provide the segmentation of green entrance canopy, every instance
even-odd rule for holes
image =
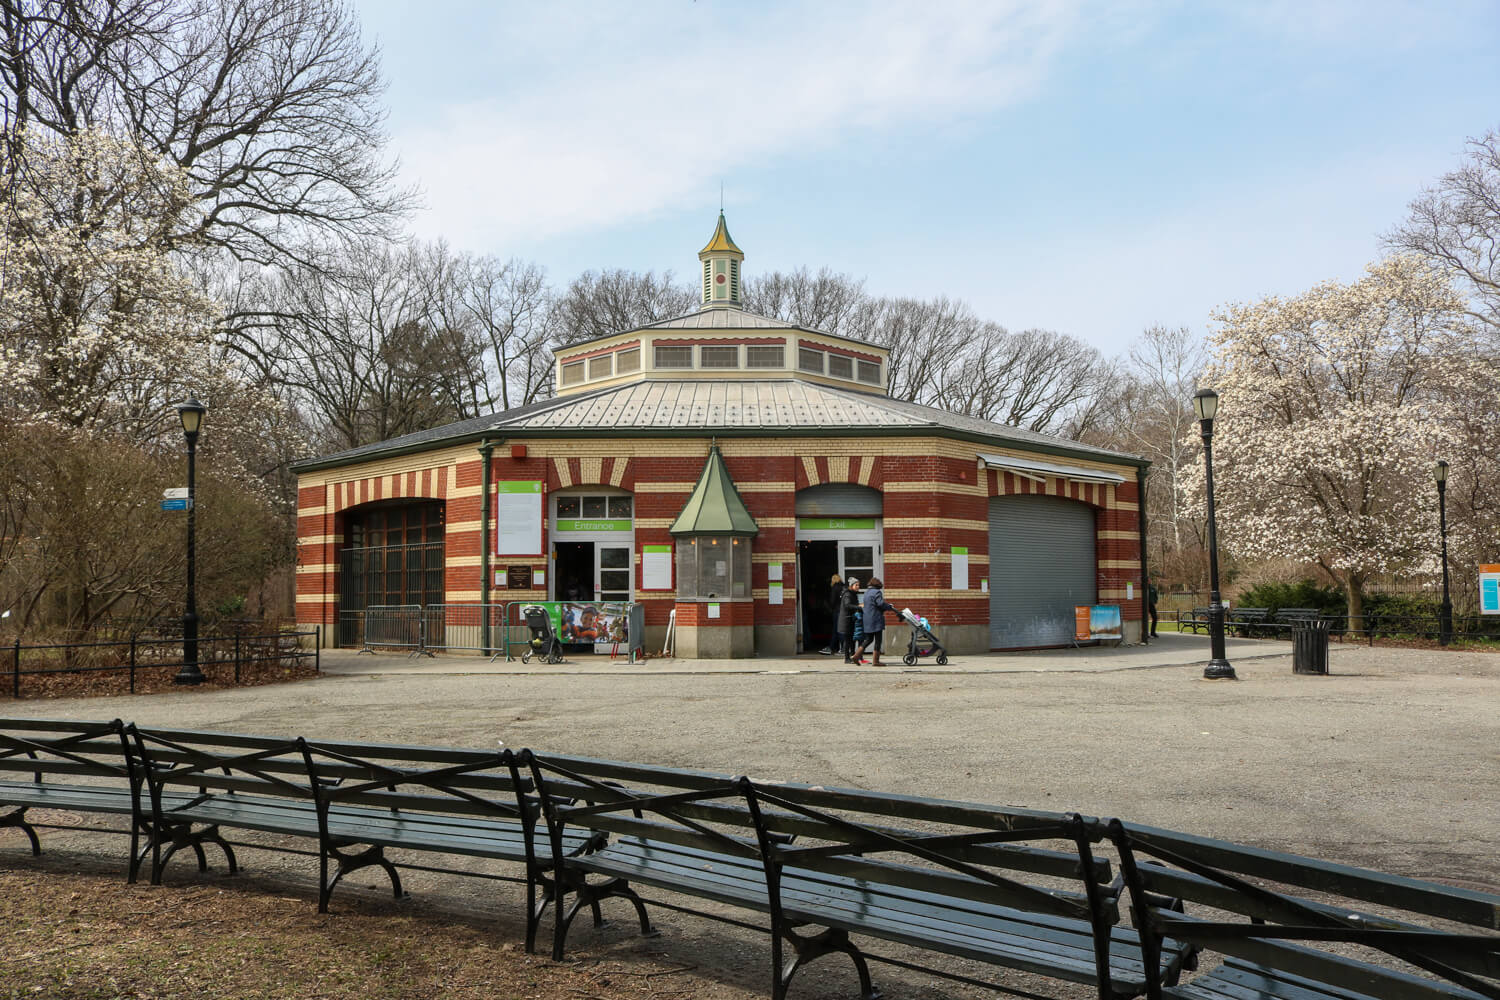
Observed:
[[[758,534],[758,527],[745,505],[727,469],[717,446],[713,446],[699,480],[681,512],[669,530],[674,536],[712,534],[753,536]]]

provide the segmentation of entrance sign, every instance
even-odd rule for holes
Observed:
[[[643,545],[642,550],[642,590],[670,590],[672,586],[672,545]]]
[[[1500,564],[1483,564],[1479,566],[1480,610],[1481,614],[1490,615],[1500,615]]]
[[[190,499],[185,496],[181,498],[165,499],[160,502],[161,510],[166,511],[184,511],[190,509],[191,505]]]
[[[542,553],[542,483],[538,481],[503,481],[496,483],[496,550],[497,555],[536,555]]]
[[[632,527],[632,521],[628,519],[622,520],[601,520],[559,519],[556,523],[557,532],[601,532],[630,531]]]

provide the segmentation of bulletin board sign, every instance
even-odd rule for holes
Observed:
[[[1121,609],[1119,605],[1101,605],[1085,606],[1075,606],[1075,640],[1079,642],[1097,640],[1123,640],[1123,629]]]
[[[1479,571],[1480,613],[1486,615],[1500,615],[1500,564],[1480,564]]]
[[[541,481],[503,481],[495,484],[496,555],[538,555],[542,553],[543,495]]]

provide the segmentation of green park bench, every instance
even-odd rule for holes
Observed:
[[[1100,996],[1136,996],[1152,978],[1172,982],[1192,959],[1192,950],[1163,946],[1149,975],[1141,964],[1142,946],[1134,931],[1117,923],[1116,892],[1108,863],[1091,852],[1103,829],[1099,821],[1069,814],[1017,810],[907,796],[758,781],[717,774],[521,752],[542,797],[550,837],[590,830],[608,832],[609,842],[597,851],[571,856],[553,848],[560,898],[572,901],[554,925],[553,959],[561,961],[571,918],[584,907],[621,897],[634,905],[643,933],[651,933],[647,903],[767,930],[771,937],[772,997],[781,1000],[799,968],[828,954],[843,954],[854,964],[863,997],[877,997],[867,963],[878,960],[951,976],[939,967],[900,960],[874,950],[881,942],[1095,987]],[[752,925],[641,894],[653,890],[751,911],[770,923]]]
[[[1222,961],[1187,981],[1175,984],[1153,978],[1146,983],[1147,1000],[1480,1000],[1500,994],[1500,896],[1117,821],[1110,822],[1109,837],[1117,849],[1135,926],[1142,928],[1143,967],[1154,968],[1152,958],[1167,941],[1174,950],[1190,945],[1222,956]]]

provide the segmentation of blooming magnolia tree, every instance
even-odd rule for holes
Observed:
[[[1436,498],[1431,471],[1436,458],[1457,455],[1464,446],[1460,430],[1461,400],[1482,398],[1489,368],[1475,349],[1462,298],[1439,272],[1413,257],[1396,257],[1370,265],[1364,278],[1347,285],[1329,281],[1291,299],[1274,298],[1226,308],[1214,318],[1221,326],[1212,340],[1214,356],[1205,378],[1221,395],[1214,437],[1216,511],[1225,548],[1251,558],[1293,558],[1318,563],[1346,590],[1350,617],[1362,618],[1365,585],[1375,574],[1430,567],[1438,551]],[[1202,477],[1188,506],[1202,516]]]
[[[20,627],[61,624],[81,629],[108,612],[156,613],[172,602],[181,573],[181,526],[168,524],[155,510],[160,488],[181,482],[182,435],[172,404],[193,394],[215,408],[214,434],[205,434],[200,488],[213,502],[199,505],[207,550],[222,541],[230,548],[263,530],[272,510],[270,494],[255,472],[258,437],[279,419],[275,403],[215,341],[216,305],[181,266],[181,250],[169,249],[168,238],[196,208],[180,169],[111,134],[86,130],[65,138],[42,132],[6,147],[20,152],[0,161],[5,203],[0,218],[0,469],[6,472],[6,499],[0,510],[0,607],[20,610]],[[213,575],[237,554],[226,551],[204,566],[211,596]],[[243,574],[223,588],[243,592],[250,581]]]

